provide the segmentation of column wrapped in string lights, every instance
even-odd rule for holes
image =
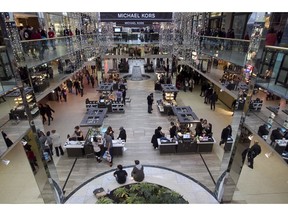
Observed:
[[[111,22],[101,22],[99,28],[101,29],[101,33],[99,35],[99,51],[101,56],[103,56],[105,55],[107,50],[111,49],[113,46],[113,23]]]
[[[161,23],[159,35],[159,47],[162,52],[163,53],[167,53],[171,54],[173,52],[174,38],[173,40],[174,24],[172,23],[168,23],[165,22]]]
[[[9,41],[6,45],[10,46],[15,60],[16,67],[20,66],[21,61],[23,61],[25,60],[24,55],[24,51],[22,46],[20,37],[15,21],[11,21],[6,18],[4,13],[1,13],[2,19],[3,20],[5,20],[5,28],[6,34],[5,39]],[[11,54],[10,56],[12,57]]]
[[[97,45],[98,47],[97,38],[97,13],[95,12],[88,12],[82,15],[89,18],[89,23],[87,23],[87,33],[85,36],[84,46],[83,44],[82,44],[84,48],[84,53],[88,58],[93,57],[95,57],[96,49]]]
[[[174,16],[174,27],[175,25],[174,39],[175,43],[173,49],[173,54],[177,56],[181,56],[184,60],[191,61],[192,45],[193,44],[192,37],[192,31],[193,17],[194,13],[189,13],[186,12],[182,13],[175,13]]]
[[[193,13],[192,22],[192,47],[192,64],[196,64],[198,63],[197,58],[198,60],[198,56],[201,51],[200,41],[200,37],[201,27],[202,27],[199,21],[199,13]]]

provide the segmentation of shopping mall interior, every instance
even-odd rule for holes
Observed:
[[[2,135],[0,139],[0,204],[96,204],[101,199],[92,192],[97,188],[103,188],[107,195],[124,185],[118,184],[113,175],[120,163],[128,174],[125,185],[137,183],[130,175],[136,159],[144,166],[145,182],[160,185],[178,193],[190,204],[288,204],[288,198],[288,123],[287,93],[288,73],[288,13],[272,12],[98,12],[0,12],[0,124]],[[97,139],[103,153],[104,133],[110,125],[114,131],[113,150],[113,163],[109,163],[102,155],[100,163],[96,157],[92,143]],[[45,142],[48,130],[54,146],[51,151]],[[75,134],[75,126],[80,126],[84,140],[79,140]],[[171,121],[177,126],[176,136],[170,137]],[[164,134],[155,141],[153,137],[160,126]],[[126,131],[127,139],[118,138],[122,126]],[[223,132],[230,124],[231,128],[228,138],[223,138]],[[44,110],[40,104],[52,107],[52,119],[47,112],[47,106]],[[152,108],[146,102],[153,93]],[[255,144],[261,148],[257,155],[253,150]],[[56,146],[56,139],[60,139],[61,148]],[[60,137],[54,139],[54,129]],[[203,130],[197,131],[199,124]],[[46,116],[43,121],[43,109]],[[31,152],[36,156],[31,159]]]

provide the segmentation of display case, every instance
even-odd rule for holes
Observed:
[[[33,88],[35,93],[42,92],[49,87],[50,84],[48,79],[48,75],[43,73],[44,74],[36,74],[31,76],[32,84],[33,84]]]
[[[15,105],[13,109],[11,109],[9,114],[10,118],[11,119],[15,119],[15,116],[20,119],[27,119],[27,115],[25,111],[25,109],[22,98],[19,94],[18,96],[14,98],[14,101]],[[30,87],[28,91],[26,91],[26,100],[30,110],[32,117],[36,117],[39,112],[39,109],[38,109],[35,96],[32,89]],[[20,90],[19,93],[20,95]]]

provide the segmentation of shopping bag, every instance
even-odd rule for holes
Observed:
[[[102,157],[104,157],[102,158],[109,162],[111,162],[111,156],[109,152],[110,151],[105,151],[105,152]]]

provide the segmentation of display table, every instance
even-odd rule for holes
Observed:
[[[279,153],[281,155],[284,151],[287,145],[288,140],[278,139],[276,140],[275,141],[275,151]]]
[[[276,116],[278,114],[279,108],[280,107],[274,106],[267,106],[266,108],[270,111],[274,113]]]
[[[224,147],[225,152],[227,152],[231,151],[232,146],[233,142],[233,138],[232,137],[228,137],[227,141]]]
[[[112,140],[113,148],[113,156],[122,156],[123,154],[125,143],[125,141],[123,140]]]
[[[211,138],[206,137],[208,138],[204,138],[197,140],[197,152],[212,152],[213,146],[216,142],[216,141],[213,137]]]
[[[180,124],[192,124],[196,123],[200,121],[199,119],[194,112],[193,112],[191,107],[187,106],[179,107],[180,106],[175,107],[173,106],[172,108],[174,113],[177,117]]]
[[[68,157],[83,157],[84,155],[84,147],[85,141],[67,141],[66,143],[65,141],[64,148],[66,149]]]
[[[159,138],[157,140],[160,154],[167,153],[176,153],[177,151],[178,141],[162,140]]]
[[[98,88],[95,90],[102,92],[102,91],[107,92],[113,91],[113,83],[102,83],[100,84],[99,84]]]
[[[105,108],[99,108],[95,109],[89,109],[83,118],[80,124],[80,127],[101,127],[103,123],[104,119],[105,118],[107,113],[107,109]]]

